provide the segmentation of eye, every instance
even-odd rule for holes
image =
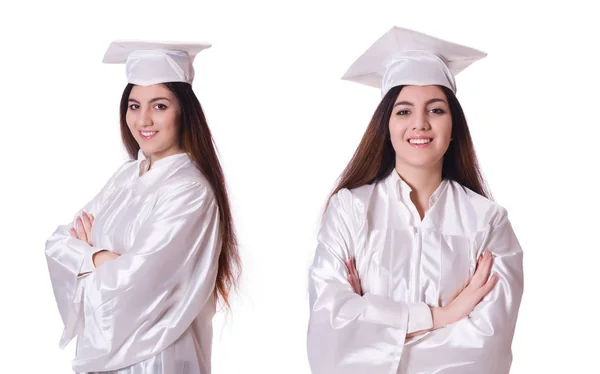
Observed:
[[[139,105],[137,104],[130,104],[129,106],[129,110],[135,110],[139,109]]]
[[[403,116],[409,114],[409,111],[407,110],[401,110],[399,111],[395,114]]]
[[[166,105],[161,103],[157,103],[154,107],[155,109],[159,110],[163,111],[161,110],[166,110],[167,108],[167,106]]]
[[[438,108],[434,108],[429,111],[435,114],[445,114],[446,112],[445,110]]]

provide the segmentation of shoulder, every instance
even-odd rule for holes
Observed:
[[[112,175],[106,184],[104,188],[112,189],[121,186],[125,184],[135,175],[138,165],[137,160],[128,160],[119,166],[115,172]]]
[[[169,201],[180,200],[184,201],[188,204],[192,204],[197,203],[203,205],[210,205],[216,202],[214,192],[210,184],[206,178],[200,174],[196,175],[185,175],[173,176],[162,182],[160,184],[156,189],[156,194],[159,201]]]
[[[386,179],[383,180],[351,189],[345,188],[340,189],[337,193],[333,195],[330,201],[330,205],[360,221],[366,217],[367,213],[367,209],[381,199],[377,199],[376,197],[382,194],[387,195]]]
[[[461,205],[463,205],[462,209],[470,212],[469,216],[476,217],[478,221],[494,226],[507,217],[508,214],[506,209],[498,203],[487,198],[453,181],[449,181],[449,186],[450,192]]]

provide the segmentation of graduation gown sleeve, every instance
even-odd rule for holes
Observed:
[[[396,373],[402,354],[406,334],[414,331],[431,328],[431,318],[430,309],[423,303],[414,304],[394,301],[381,296],[368,293],[361,297],[353,291],[347,279],[347,272],[344,262],[355,253],[355,234],[358,230],[359,221],[354,219],[351,193],[345,188],[331,198],[318,235],[318,244],[309,275],[310,314],[307,344],[309,362],[313,374],[357,373],[388,374]]]
[[[81,292],[81,286],[78,275],[93,270],[92,255],[101,249],[89,245],[84,241],[71,237],[70,229],[74,227],[75,219],[81,216],[83,211],[95,215],[101,208],[115,187],[116,181],[124,166],[115,173],[98,194],[77,213],[72,223],[59,226],[46,242],[45,253],[53,290],[64,328],[60,343],[61,348],[65,346],[76,336],[77,324],[77,316],[79,312],[79,304],[74,302],[78,298],[76,294]]]
[[[213,295],[217,275],[220,246],[218,208],[210,190],[200,183],[191,182],[165,186],[150,216],[139,229],[132,247],[117,259],[104,264],[83,278],[83,290],[80,301],[83,307],[84,330],[79,337],[77,358],[73,363],[73,367],[77,372],[114,370],[128,366],[154,356],[174,343],[184,332],[207,304],[215,302]]]
[[[504,209],[501,209],[478,250],[481,254],[485,250],[490,250],[494,257],[492,272],[498,274],[498,282],[492,291],[478,304],[469,317],[443,328],[431,332],[422,338],[407,344],[400,366],[399,373],[453,373],[467,374],[472,373],[505,374],[509,373],[512,360],[511,346],[523,290],[523,268],[522,263],[523,253]]]

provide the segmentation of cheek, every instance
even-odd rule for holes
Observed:
[[[389,125],[390,136],[392,145],[395,150],[397,150],[401,147],[404,142],[404,138],[406,130],[406,128],[401,122],[397,121],[390,120]]]
[[[452,124],[451,120],[447,120],[447,121],[440,122],[438,126],[438,132],[437,137],[440,141],[441,145],[443,145],[444,149],[447,149],[450,143],[452,136]]]
[[[129,111],[126,113],[125,120],[127,124],[127,125],[131,132],[135,134],[135,126],[136,118],[134,114],[131,112]]]
[[[168,133],[169,137],[175,137],[177,133],[178,129],[178,115],[174,112],[169,111],[169,112],[162,113],[160,120],[161,126],[161,131]]]

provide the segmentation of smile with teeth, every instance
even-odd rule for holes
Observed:
[[[149,139],[153,137],[157,132],[158,131],[140,131],[140,133],[144,139]]]
[[[422,138],[418,139],[409,139],[409,143],[418,145],[427,144],[431,142],[433,140],[430,138]]]

